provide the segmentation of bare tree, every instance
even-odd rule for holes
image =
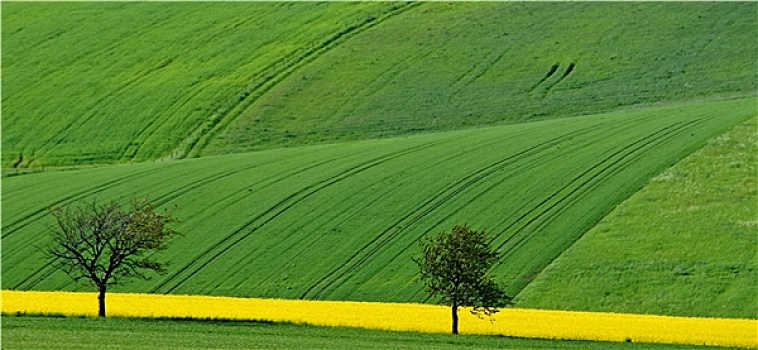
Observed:
[[[116,201],[101,206],[94,198],[91,202],[81,202],[63,207],[49,208],[50,213],[56,218],[56,225],[52,228],[53,244],[45,251],[56,266],[66,273],[76,281],[87,280],[97,286],[99,303],[98,316],[105,317],[105,297],[108,286],[121,284],[125,279],[132,278],[147,279],[146,270],[165,274],[165,264],[152,259],[150,254],[155,251],[167,249],[166,241],[179,233],[166,226],[177,221],[168,210],[161,214],[156,212],[154,205],[147,198],[140,200],[133,198],[129,210],[124,211]]]
[[[442,232],[421,242],[422,257],[414,260],[420,268],[420,277],[425,283],[426,288],[431,297],[441,296],[441,303],[451,306],[452,316],[452,334],[458,334],[458,307],[472,307],[471,313],[481,316],[491,316],[498,312],[498,308],[511,303],[511,299],[504,292],[492,279],[487,276],[487,272],[498,259],[497,253],[491,250],[485,233],[470,230],[467,226],[455,226],[451,232]]]

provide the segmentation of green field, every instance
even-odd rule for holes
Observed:
[[[18,162],[20,167],[152,160],[161,157],[180,156],[210,130],[232,108],[243,105],[290,75],[292,71],[321,55],[323,51],[380,22],[386,16],[401,12],[405,6],[398,3],[234,3],[52,3],[24,3],[6,2],[2,4],[3,78],[3,168]]]
[[[427,334],[408,332],[394,332],[332,327],[321,327],[287,324],[275,324],[256,322],[241,322],[174,320],[69,318],[7,316],[2,318],[3,325],[2,342],[4,348],[21,350],[74,349],[86,350],[113,349],[147,349],[151,350],[170,349],[362,349],[514,349],[590,350],[595,349],[658,349],[662,350],[695,349],[702,350],[727,348],[719,347],[670,345],[573,341],[528,340],[495,336],[460,336]]]
[[[758,88],[755,31],[758,4],[747,2],[721,3],[402,3],[396,2],[306,3],[34,3],[6,2],[2,3],[3,80],[3,168],[18,168],[142,161],[401,135],[605,112],[623,107],[754,94]]]
[[[422,285],[414,280],[418,270],[410,259],[419,252],[417,241],[423,236],[464,222],[477,229],[487,229],[502,257],[492,273],[514,296],[559,254],[653,176],[704,144],[708,139],[755,115],[755,99],[668,106],[616,113],[401,138],[289,149],[179,161],[114,166],[82,170],[40,173],[6,178],[3,184],[3,242],[2,289],[88,290],[48,266],[39,249],[50,241],[45,226],[52,223],[46,207],[93,196],[105,199],[150,195],[157,203],[181,206],[179,230],[184,232],[161,257],[170,262],[169,274],[116,289],[122,291],[292,298],[385,301],[425,301]]]
[[[519,295],[518,303],[524,307],[721,317],[758,318],[758,297],[755,292],[758,279],[758,217],[756,171],[758,148],[756,118],[709,142],[706,146],[656,177],[642,190],[636,193],[617,208],[562,255]]]
[[[75,283],[42,256],[53,220],[47,208],[93,198],[126,201],[133,196],[148,196],[160,206],[179,205],[177,230],[184,232],[156,257],[169,263],[166,274],[108,289],[113,291],[336,300],[428,302],[414,262],[421,237],[462,224],[488,233],[502,258],[491,272],[521,307],[707,316],[757,318],[756,127],[758,112],[758,2],[130,2],[2,2],[2,224],[1,289],[93,291],[89,285]],[[636,348],[686,349],[691,347],[526,340],[497,337],[431,335],[246,322],[30,317],[2,317],[2,348],[102,348],[104,338],[115,348],[420,348],[591,349]]]

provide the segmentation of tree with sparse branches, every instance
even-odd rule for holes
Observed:
[[[106,204],[101,204],[94,198],[91,202],[83,201],[73,205],[60,206],[48,209],[57,222],[51,229],[53,244],[45,251],[55,266],[63,271],[76,281],[86,280],[97,286],[99,306],[98,316],[105,317],[105,295],[109,286],[118,285],[128,278],[148,279],[146,271],[153,271],[160,274],[165,273],[165,263],[158,262],[150,256],[153,252],[166,249],[168,239],[180,233],[167,226],[176,221],[171,210],[166,210],[162,213],[157,212],[154,204],[146,198],[139,200],[132,198],[129,209],[123,210],[119,203],[114,201]]]
[[[440,297],[440,303],[451,306],[452,312],[452,334],[458,334],[458,307],[471,307],[471,313],[480,316],[492,316],[499,311],[498,307],[503,307],[511,303],[511,299],[486,273],[498,259],[498,254],[489,247],[488,240],[484,231],[479,232],[471,230],[466,226],[457,225],[449,232],[441,232],[434,236],[425,238],[421,243],[422,257],[413,259],[417,263],[420,269],[420,277],[424,282],[427,290],[431,297]]]

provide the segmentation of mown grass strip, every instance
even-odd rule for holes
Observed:
[[[3,314],[3,344],[5,348],[21,350],[69,350],[73,348],[84,350],[118,349],[141,350],[216,349],[220,350],[283,349],[310,349],[423,350],[491,349],[506,350],[540,349],[561,350],[613,350],[617,349],[674,350],[689,349],[693,350],[722,349],[716,347],[685,345],[546,340],[494,336],[456,335],[385,331],[338,327],[319,327],[278,322],[183,318],[131,318],[111,317],[104,319],[88,317],[74,317]]]
[[[240,298],[201,296],[110,293],[107,300],[108,314],[115,316],[138,317],[179,317],[264,320],[327,326],[354,327],[385,330],[447,333],[449,326],[449,308],[442,306],[418,304],[354,302]],[[557,311],[507,308],[498,313],[494,319],[482,319],[465,312],[461,313],[460,332],[466,334],[483,334],[550,339],[696,344],[727,346],[758,347],[755,335],[758,320],[740,319],[694,318],[646,315]],[[97,293],[49,292],[2,290],[2,313],[32,313],[95,316]]]

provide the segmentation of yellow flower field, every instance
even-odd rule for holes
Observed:
[[[343,326],[375,329],[445,333],[450,331],[450,309],[444,306],[395,303],[317,301],[150,294],[109,293],[106,300],[108,316],[221,318],[281,321],[326,326]],[[523,337],[562,339],[619,341],[631,340],[642,342],[699,344],[758,348],[758,320],[678,317],[590,312],[574,312],[507,308],[498,313],[494,319],[480,319],[464,310],[460,312],[460,333],[465,334],[498,334]],[[97,315],[97,294],[91,293],[15,291],[3,290],[2,295],[2,312],[51,313],[70,315]]]

